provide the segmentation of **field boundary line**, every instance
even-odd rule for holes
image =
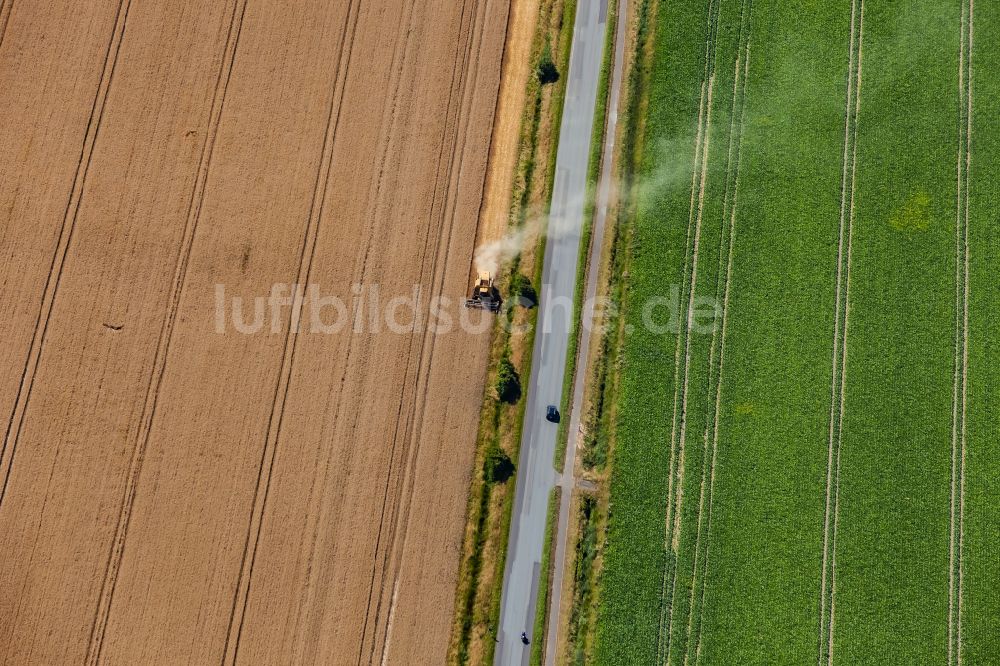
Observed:
[[[671,423],[670,455],[668,465],[668,495],[666,511],[664,552],[668,554],[673,550],[674,558],[666,558],[662,575],[660,611],[657,646],[657,663],[664,663],[669,655],[670,627],[672,608],[673,587],[670,583],[677,566],[673,534],[675,525],[674,514],[676,510],[674,484],[680,482],[677,478],[681,463],[677,449],[679,409],[680,411],[682,377],[681,354],[688,332],[678,319],[679,327],[675,350],[673,412]],[[707,8],[706,18],[707,26],[705,48],[705,62],[700,94],[698,124],[695,140],[695,157],[692,166],[691,193],[680,298],[684,299],[688,285],[688,269],[693,260],[692,239],[694,233],[699,176],[705,156],[705,146],[707,131],[706,115],[711,111],[706,108],[709,96],[709,87],[714,78],[711,74],[714,62],[715,15],[721,0],[711,0]],[[685,312],[684,321],[689,321],[690,313]],[[695,285],[691,283],[690,288],[693,294]]]
[[[969,256],[970,188],[972,140],[972,77],[974,0],[963,0],[960,25],[959,92],[959,141],[957,171],[955,348],[952,431],[949,550],[949,593],[948,664],[962,664],[962,616],[964,573],[963,565],[965,494],[965,469],[967,450],[967,385],[969,346],[970,261]]]
[[[175,270],[168,309],[159,333],[153,367],[144,397],[142,417],[131,457],[115,535],[108,557],[97,607],[91,629],[86,662],[92,664],[98,663],[103,647],[103,641],[116,588],[118,574],[123,555],[139,480],[155,417],[178,309],[186,281],[189,259],[198,225],[218,129],[225,103],[228,86],[238,46],[247,0],[235,0],[222,56],[209,110],[208,128],[199,159],[198,168],[187,212],[185,225],[175,264]]]
[[[3,479],[0,485],[0,510],[3,504],[14,461],[18,442],[30,401],[37,369],[40,363],[52,312],[75,229],[76,222],[84,193],[93,154],[99,134],[107,101],[113,82],[121,46],[124,37],[131,0],[119,0],[114,28],[105,53],[101,76],[91,109],[77,165],[42,295],[32,337],[22,372],[0,452],[0,475]]]
[[[420,348],[417,360],[413,401],[402,437],[404,448],[400,460],[407,460],[399,472],[396,487],[396,501],[387,527],[385,519],[385,506],[389,499],[389,488],[395,455],[391,455],[376,550],[362,639],[363,654],[375,585],[378,550],[384,526],[389,530],[377,600],[369,663],[373,663],[379,644],[379,622],[388,587],[387,580],[392,580],[393,594],[389,597],[382,634],[381,663],[387,661],[389,645],[389,630],[395,607],[398,578],[407,536],[415,482],[414,471],[421,444],[420,434],[426,410],[430,369],[433,365],[435,337],[428,328],[420,338]],[[470,13],[470,29],[460,31],[459,36],[469,34],[461,66],[454,70],[447,109],[451,109],[455,91],[455,74],[460,71],[462,75],[458,80],[458,105],[443,197],[442,224],[429,228],[421,263],[421,277],[428,252],[434,246],[429,281],[436,296],[443,294],[458,201],[449,196],[453,189],[457,190],[461,178],[470,126],[468,108],[475,94],[479,77],[479,49],[474,47],[482,42],[488,1],[475,0],[474,9]],[[443,144],[439,154],[439,164],[435,187],[437,192],[441,165],[447,144]],[[440,233],[448,219],[448,234]],[[393,451],[397,445],[398,436],[393,437]],[[470,88],[470,69],[475,71]],[[474,67],[469,64],[474,57],[476,63]],[[463,46],[459,38],[458,51]],[[400,402],[400,414],[405,402]],[[466,6],[463,2],[463,17]]]
[[[293,301],[289,317],[289,327],[285,335],[282,358],[261,458],[239,576],[234,593],[223,654],[223,663],[235,663],[238,657],[247,604],[250,596],[254,566],[268,500],[273,468],[281,432],[297,347],[300,324],[298,320],[304,295],[301,288],[296,288],[292,296]],[[299,256],[296,284],[301,286],[309,283],[324,210],[336,134],[339,124],[359,13],[355,0],[350,0],[343,26],[321,150],[306,227]]]
[[[718,443],[718,428],[721,408],[722,374],[724,366],[724,338],[726,332],[733,260],[733,241],[735,230],[740,168],[746,105],[747,82],[752,24],[752,0],[742,0],[740,11],[740,27],[738,36],[730,117],[729,149],[727,159],[727,179],[722,212],[716,299],[722,301],[722,323],[714,326],[709,362],[709,397],[710,405],[714,394],[714,417],[712,423],[706,423],[703,446],[702,476],[699,501],[698,520],[688,613],[687,640],[684,661],[685,665],[690,662],[693,647],[697,662],[703,615],[704,594],[698,595],[699,585],[698,572],[704,526],[706,555],[702,573],[702,591],[705,586],[711,510],[713,500]],[[709,436],[710,428],[714,436],[709,459]],[[696,617],[698,637],[693,645]],[[708,496],[708,516],[705,515],[706,491]],[[719,353],[717,369],[715,363],[717,349]],[[712,390],[714,369],[715,391]]]
[[[854,0],[852,4],[844,143],[841,204],[837,255],[835,324],[832,351],[831,401],[829,423],[828,452],[823,525],[823,548],[820,599],[820,620],[818,662],[821,666],[824,661],[832,662],[833,620],[833,588],[836,542],[836,526],[839,508],[839,480],[844,404],[848,320],[850,304],[849,291],[852,247],[857,157],[857,127],[859,118],[864,0]]]

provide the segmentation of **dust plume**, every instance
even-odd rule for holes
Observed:
[[[626,187],[616,174],[611,183],[609,194],[609,209],[613,210],[629,203],[633,197],[640,200],[646,197],[659,196],[677,185],[689,183],[693,159],[694,135],[671,141],[661,141],[657,147],[658,158],[651,162],[656,165],[647,173],[635,175],[631,184]],[[487,271],[495,275],[499,273],[501,267],[508,264],[524,250],[536,244],[542,235],[546,235],[551,239],[576,230],[559,224],[542,210],[532,210],[520,226],[509,229],[503,237],[495,241],[481,245],[475,252],[474,265],[477,272]],[[585,201],[578,196],[566,202],[565,210],[571,215],[585,210]],[[589,194],[596,199],[596,187]]]

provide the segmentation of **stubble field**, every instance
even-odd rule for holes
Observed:
[[[0,5],[0,406],[5,424],[0,470],[0,660],[4,664],[110,663],[433,663],[445,660],[489,339],[486,335],[342,331],[332,336],[293,331],[290,306],[282,310],[278,333],[216,333],[216,284],[250,301],[278,283],[316,284],[350,304],[352,284],[380,285],[381,293],[409,295],[413,287],[459,300],[468,287],[489,152],[508,14],[507,0],[108,1],[63,2],[4,0]]]

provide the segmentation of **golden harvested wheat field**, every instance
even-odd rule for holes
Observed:
[[[413,291],[460,300],[468,289],[492,134],[510,0],[0,0],[0,410],[5,426],[0,473],[0,664],[328,663],[427,664],[445,661],[490,336],[347,328],[321,335],[294,325],[291,305],[268,312],[267,327],[252,335],[219,324],[219,287],[245,300],[244,315],[277,284],[314,285],[352,305],[353,285],[377,285],[386,297]]]

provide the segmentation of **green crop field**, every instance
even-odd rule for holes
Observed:
[[[1000,664],[1000,501],[1000,408],[994,398],[1000,361],[996,267],[1000,261],[1000,5],[970,0],[649,0],[646,72],[633,118],[645,118],[639,138],[626,292],[615,442],[611,457],[610,521],[599,591],[596,661],[602,664]]]

